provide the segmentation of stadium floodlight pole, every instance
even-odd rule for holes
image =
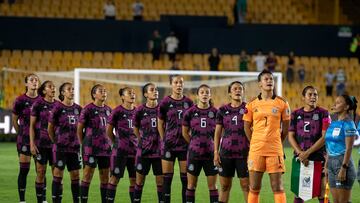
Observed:
[[[155,75],[176,75],[174,74],[182,75],[205,76],[203,75],[214,76],[246,76],[257,77],[260,72],[245,72],[223,71],[193,71],[185,70],[187,71],[179,70],[155,70],[141,69],[143,70],[137,69],[112,69],[90,68],[74,68],[74,80],[75,98],[75,102],[78,103],[80,102],[80,93],[81,79],[80,77],[81,73],[90,73],[95,74],[93,73],[110,74],[121,74],[134,75],[138,74]],[[276,72],[272,74],[279,79],[276,82],[276,86],[277,95],[282,96],[282,73]]]

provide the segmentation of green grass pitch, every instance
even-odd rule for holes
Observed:
[[[19,202],[17,191],[18,160],[15,143],[0,143],[0,202],[2,203]],[[151,171],[146,180],[145,186],[143,191],[142,202],[147,203],[152,203],[157,202],[157,197],[154,176],[153,178]],[[284,185],[288,202],[293,202],[293,195],[290,191],[290,178],[292,151],[289,147],[285,149],[287,158],[286,161],[286,165],[287,171],[284,176]],[[35,179],[35,173],[34,164],[32,161],[30,172],[28,176],[27,183],[26,199],[28,203],[36,202],[36,198],[34,189]],[[196,201],[201,203],[205,202],[209,202],[209,198],[206,181],[204,174],[202,173],[199,178],[198,186],[196,192]],[[177,203],[181,203],[181,184],[177,166],[176,164],[172,187],[172,202]],[[120,182],[117,189],[116,202],[129,202],[128,187],[128,183],[127,173],[125,176]],[[93,202],[96,203],[101,202],[100,197],[98,172],[96,171],[91,184],[89,194],[89,202]],[[264,174],[261,193],[261,202],[268,203],[273,201],[273,195],[270,187],[268,174]],[[233,187],[231,191],[230,202],[233,203],[243,202],[243,196],[240,188],[238,179],[233,179]],[[67,203],[72,202],[69,175],[66,170],[64,174],[64,183],[63,202]],[[352,196],[352,202],[360,202],[360,192],[359,183],[356,181],[353,187]],[[51,203],[51,181],[52,181],[50,169],[48,167],[47,176],[47,201]],[[356,164],[356,169],[359,158],[357,150],[353,149],[353,158]],[[316,200],[312,200],[311,202],[319,202]]]

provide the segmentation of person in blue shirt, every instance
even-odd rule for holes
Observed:
[[[336,115],[337,119],[332,122],[326,132],[325,138],[325,142],[328,155],[327,161],[327,165],[328,178],[330,189],[334,202],[339,203],[346,203],[350,201],[351,191],[354,182],[356,178],[356,173],[353,160],[352,161],[351,154],[354,140],[359,134],[356,128],[354,120],[356,115],[357,101],[355,97],[347,95],[341,95],[336,98],[334,106],[331,108]]]

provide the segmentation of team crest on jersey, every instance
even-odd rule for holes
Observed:
[[[47,109],[47,106],[45,105],[44,104],[43,109]]]
[[[110,111],[108,110],[106,110],[106,115],[109,116],[110,115]]]
[[[241,114],[245,114],[245,109],[240,109],[239,113]]]
[[[114,170],[115,175],[116,174],[119,174],[120,172],[120,170],[117,166]]]
[[[229,111],[227,111],[226,110],[225,115],[229,114]]]
[[[42,158],[41,154],[37,154],[36,157],[36,158],[39,162]]]
[[[188,169],[190,171],[194,171],[194,165],[193,164],[189,164]]]
[[[214,118],[214,112],[210,111],[208,114],[209,119],[210,118]]]
[[[22,146],[22,149],[20,149],[24,152],[28,151],[27,150],[27,146]]]
[[[299,120],[303,118],[299,115],[297,118]]]
[[[78,109],[74,109],[74,114],[77,115],[79,114],[79,110]]]
[[[219,167],[218,170],[220,173],[224,170],[223,169],[222,167]]]
[[[257,108],[254,110],[255,113],[259,112]]]
[[[194,117],[197,117],[198,115],[198,113],[196,113],[195,112]]]
[[[319,120],[319,114],[314,114],[312,118],[314,120]]]
[[[142,165],[143,164],[139,163],[137,165],[137,170],[142,170]]]
[[[127,117],[125,113],[123,116],[123,118],[126,118]]]
[[[278,111],[278,109],[274,108],[272,110],[273,115],[274,113],[275,115]]]
[[[89,163],[91,164],[95,162],[94,157],[89,157]]]
[[[143,116],[147,116],[148,114],[145,112],[143,115]]]
[[[28,106],[29,104],[29,102],[25,102],[25,106]]]
[[[171,154],[168,150],[165,154],[166,159],[167,158],[171,158]]]
[[[172,108],[174,106],[171,104],[170,103],[169,108]]]
[[[186,101],[183,106],[186,110],[187,109],[189,108],[189,105]]]
[[[61,160],[59,160],[57,164],[60,168],[61,167],[63,166],[63,161]]]
[[[94,114],[97,115],[98,113],[98,111],[95,111]]]
[[[62,110],[62,113],[66,113],[66,111],[64,110]]]

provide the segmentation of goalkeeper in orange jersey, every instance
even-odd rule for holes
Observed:
[[[283,185],[282,175],[285,171],[284,155],[282,141],[287,137],[290,120],[290,110],[289,105],[286,100],[278,96],[274,92],[274,78],[271,72],[267,70],[263,70],[258,76],[258,80],[261,93],[246,105],[247,111],[243,118],[244,122],[244,127],[246,135],[250,142],[250,147],[248,159],[248,163],[250,187],[248,198],[248,203],[255,203],[259,202],[259,191],[260,193],[262,179],[264,172],[269,173],[272,190],[274,194],[274,203],[286,203],[286,197]]]

